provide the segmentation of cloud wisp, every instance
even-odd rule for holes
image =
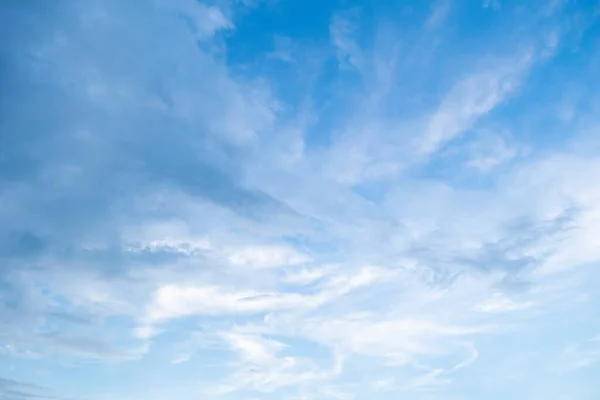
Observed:
[[[399,4],[344,2],[159,0],[143,2],[105,0],[94,2],[4,2],[0,7],[0,200],[0,397],[10,400],[49,399],[320,399],[547,398],[548,393],[588,400],[600,397],[593,375],[600,373],[597,318],[600,209],[598,123],[597,9],[583,1],[526,3],[438,1],[428,6],[416,1]]]

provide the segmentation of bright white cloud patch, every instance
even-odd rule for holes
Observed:
[[[145,2],[106,0],[91,2],[4,2],[0,7],[0,215],[0,400],[93,399],[353,400],[600,399],[596,376],[600,376],[599,306],[600,146],[598,122],[597,10],[583,1],[518,3],[449,1],[425,2],[347,2],[158,0]]]
[[[254,265],[260,267],[279,267],[300,265],[311,260],[308,256],[300,253],[291,248],[272,246],[253,246],[230,251],[229,260],[232,264],[240,266],[250,266]]]

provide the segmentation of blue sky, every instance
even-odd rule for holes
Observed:
[[[4,400],[272,400],[475,400],[598,400],[600,370],[600,185],[600,7],[596,1],[572,0],[521,1],[494,0],[382,1],[218,0],[4,1],[0,7],[0,398]]]

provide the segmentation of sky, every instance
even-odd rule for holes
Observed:
[[[0,400],[506,400],[596,400],[600,398],[600,184],[600,2],[581,0],[78,0],[3,0],[0,4]]]

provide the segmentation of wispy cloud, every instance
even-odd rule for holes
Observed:
[[[571,343],[566,346],[560,358],[557,368],[562,371],[571,371],[592,366],[595,364],[600,363],[600,347],[595,339],[593,338],[581,343]]]
[[[440,26],[444,21],[450,11],[452,4],[450,0],[441,0],[434,3],[433,9],[429,17],[426,22],[426,27],[429,29],[434,29]]]
[[[529,50],[524,53],[501,61],[493,67],[469,76],[455,85],[444,99],[437,110],[431,117],[428,123],[427,128],[420,145],[420,151],[426,154],[433,152],[442,144],[469,129],[481,117],[490,112],[497,106],[502,103],[517,90],[527,72],[534,61],[534,55]]]
[[[339,65],[343,68],[351,66],[360,70],[363,66],[364,56],[360,46],[357,40],[359,35],[359,26],[357,25],[360,15],[360,9],[353,9],[334,15],[329,28],[332,42],[336,49]]]
[[[241,314],[258,314],[272,311],[309,308],[316,308],[336,298],[347,294],[355,289],[372,284],[385,278],[391,274],[383,270],[372,268],[365,268],[352,275],[339,275],[319,285],[319,291],[313,294],[308,294],[288,292],[281,293],[273,292],[259,292],[251,290],[243,290],[227,289],[217,286],[164,285],[156,291],[154,302],[149,305],[146,319],[151,323],[198,314],[215,315],[226,314],[230,315]]]
[[[557,382],[571,398],[597,399],[594,383],[586,378],[599,367],[593,316],[598,304],[600,200],[596,109],[598,73],[593,48],[594,11],[582,2],[468,5],[453,1],[363,4],[350,8],[289,2],[163,0],[148,2],[59,3],[52,7],[8,1],[0,6],[2,70],[0,84],[0,348],[0,397],[15,400],[58,398],[64,392],[76,398],[111,400],[217,397],[232,399],[466,398],[531,397],[543,392],[546,382]],[[557,115],[567,93],[577,93],[567,112]]]
[[[9,379],[0,378],[0,394],[4,400],[22,400],[41,399],[45,400],[54,399],[65,399],[56,396],[50,389],[38,386]]]

